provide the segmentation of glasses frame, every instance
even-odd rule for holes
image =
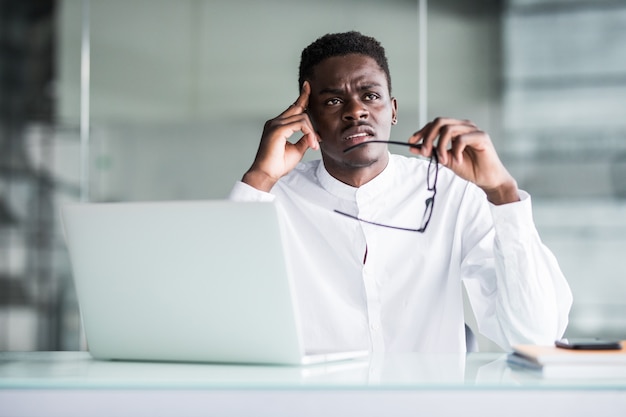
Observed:
[[[424,233],[432,217],[437,189],[436,187],[438,178],[439,166],[437,153],[433,152],[429,159],[426,182],[428,191],[432,192],[432,195],[425,200],[425,209],[423,214],[420,228],[410,228],[385,224],[371,221],[335,209],[334,212],[355,220],[365,223],[373,225],[397,230],[413,232]],[[363,145],[371,143],[383,143],[401,145],[421,149],[421,144],[414,144],[406,142],[387,141],[377,140],[373,140],[360,143],[344,150],[344,153]],[[434,178],[431,186],[431,172],[434,164]]]

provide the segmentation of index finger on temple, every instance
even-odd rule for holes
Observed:
[[[282,115],[285,116],[291,116],[291,115],[303,113],[307,109],[310,93],[310,84],[306,81],[305,81],[302,88],[299,96],[293,104],[288,107]]]

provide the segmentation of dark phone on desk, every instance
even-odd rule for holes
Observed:
[[[620,342],[611,340],[607,340],[596,338],[566,338],[555,341],[555,345],[560,348],[570,349],[587,350],[612,350],[621,349],[622,347]]]

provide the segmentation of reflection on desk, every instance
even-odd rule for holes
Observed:
[[[45,415],[123,415],[126,410],[119,405],[122,398],[126,404],[132,404],[137,415],[176,415],[182,398],[190,415],[218,412],[222,415],[381,415],[389,414],[390,406],[394,415],[415,415],[415,410],[428,411],[428,415],[473,414],[472,410],[481,415],[500,415],[506,406],[507,416],[524,415],[531,412],[554,410],[558,416],[570,408],[577,415],[587,409],[593,415],[624,415],[615,410],[626,410],[626,379],[598,380],[543,380],[534,373],[509,368],[505,354],[476,353],[468,354],[402,354],[374,355],[364,359],[300,367],[179,363],[95,361],[86,352],[44,352],[16,353],[0,352],[0,416]]]

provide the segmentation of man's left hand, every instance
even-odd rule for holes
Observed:
[[[471,121],[440,117],[427,124],[409,139],[409,143],[422,143],[421,149],[411,149],[411,152],[428,157],[436,152],[440,163],[450,169],[462,178],[472,182],[484,190],[489,201],[496,205],[519,201],[519,195],[516,181],[507,170],[500,160],[489,136],[486,132],[482,131]]]

